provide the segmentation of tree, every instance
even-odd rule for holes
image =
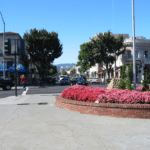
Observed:
[[[74,76],[76,73],[76,69],[72,69],[70,73],[71,76]]]
[[[51,64],[50,66],[49,73],[51,75],[53,75],[57,73],[57,71],[56,66]]]
[[[41,76],[45,75],[42,73],[46,70],[48,71],[50,68],[50,62],[51,64],[54,60],[56,58],[60,57],[62,54],[62,44],[60,44],[60,40],[58,38],[58,34],[55,32],[48,33],[50,32],[48,32],[44,29],[38,31],[36,28],[30,30],[30,33],[25,33],[24,36],[23,36],[26,42],[27,43],[26,48],[30,57],[31,62],[36,66],[39,72],[40,76],[43,75]]]
[[[114,35],[110,35],[112,34],[108,31],[107,33],[102,34],[98,34],[96,39],[91,39],[91,40],[93,44],[92,48],[93,50],[93,58],[95,61],[95,63],[103,63],[106,67],[106,69],[108,73],[108,79],[109,77],[109,76],[111,68],[111,64],[113,64],[116,59],[116,56],[118,56],[123,53],[125,52],[125,48],[123,44],[123,36],[120,36],[116,38],[115,39]]]
[[[88,69],[95,64],[93,57],[93,54],[92,43],[82,43],[84,44],[80,45],[80,49],[81,49],[79,53],[78,58],[79,61],[77,62],[77,66],[81,66],[80,71],[82,72],[83,71],[84,72]]]
[[[64,69],[62,71],[62,75],[67,75],[67,73]]]

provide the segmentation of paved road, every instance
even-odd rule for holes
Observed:
[[[70,86],[71,85],[61,85],[63,86],[57,85],[53,85],[55,86],[47,86],[43,87],[35,86],[28,86],[29,89],[27,90],[26,95],[39,94],[45,94],[58,93],[62,93],[62,91],[66,88]],[[13,86],[12,90],[7,91],[3,91],[1,88],[0,93],[0,98],[4,98],[10,96],[14,96],[15,94],[15,89]],[[17,95],[21,95],[23,94],[23,90],[22,86],[18,86],[17,89]],[[95,87],[93,86],[103,87],[107,87],[107,85],[97,84],[89,84],[89,86]]]

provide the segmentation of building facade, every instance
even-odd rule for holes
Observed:
[[[7,54],[5,51],[5,63],[7,67],[8,70],[8,68],[13,66],[15,62],[15,51],[16,53],[16,63],[19,64],[23,65],[24,67],[28,68],[28,53],[25,48],[25,41],[18,33],[14,32],[5,32],[5,40],[9,40],[9,51]],[[3,53],[3,33],[0,33],[0,63],[3,63],[4,62]],[[11,78],[13,81],[14,79],[14,73],[13,71],[11,72],[6,71],[6,77]],[[19,82],[20,75],[25,73],[27,72],[22,72],[18,73],[18,84]],[[3,72],[0,75],[1,77],[3,73]]]
[[[147,68],[148,71],[146,72],[150,73],[150,39],[146,39],[145,37],[136,37],[135,40],[135,46],[136,64],[136,80],[138,83],[141,82],[142,79],[143,81],[144,71],[143,67]],[[116,37],[117,37],[121,35],[124,37],[124,45],[126,45],[126,49],[125,53],[122,54],[117,57],[116,58],[116,63],[110,64],[110,78],[116,77],[119,78],[121,77],[121,73],[122,67],[125,63],[126,65],[126,73],[128,70],[129,66],[133,61],[133,36],[129,37],[129,34],[116,34],[110,33],[112,34]],[[95,66],[93,66],[84,73],[85,74],[86,74],[88,78],[92,78],[97,77],[101,79],[104,83],[104,79],[108,79],[108,72],[106,71],[106,67],[103,63],[101,64],[96,63]],[[96,39],[97,37],[97,33],[93,38]]]

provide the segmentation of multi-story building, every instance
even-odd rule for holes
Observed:
[[[142,68],[146,67],[149,73],[150,71],[150,39],[146,39],[145,37],[136,37],[135,40],[135,47],[136,65],[136,80],[137,82],[141,82],[142,78],[144,74],[144,69]],[[122,67],[125,63],[127,67],[126,70],[127,72],[128,70],[129,65],[133,62],[133,37],[131,37],[124,40],[124,44],[126,45],[126,49],[125,53],[124,53],[117,57],[116,61],[116,69],[115,68],[115,63],[113,64],[112,65],[112,71],[110,73],[110,77],[114,77],[116,75],[117,78],[119,78],[121,77],[121,73]],[[103,71],[102,71],[98,73],[98,74],[100,78],[104,78]],[[108,74],[106,72],[105,76],[107,80],[108,77]],[[105,68],[104,70],[106,69],[104,65],[103,67]],[[117,71],[116,72],[115,74],[115,70]]]
[[[149,74],[150,72],[150,39],[146,39],[145,37],[136,37],[135,40],[135,46],[136,64],[136,80],[137,82],[141,82],[142,79],[144,74],[144,67],[147,68]],[[112,34],[116,37],[117,37],[120,35],[122,35],[124,38],[124,45],[126,45],[126,50],[124,54],[119,55],[116,59],[116,65],[115,67],[115,63],[109,65],[112,65],[108,67],[112,68],[110,70],[110,78],[115,77],[119,78],[121,77],[121,73],[122,67],[125,63],[127,66],[126,72],[127,71],[129,66],[133,61],[133,37],[129,37],[129,34],[115,34],[111,33]],[[103,82],[105,77],[106,80],[108,77],[108,73],[106,70],[106,66],[102,63],[103,64],[96,63],[95,66],[93,66],[85,72],[89,78],[96,77],[98,77],[102,79]],[[93,38],[96,39],[97,37],[97,33]]]
[[[10,67],[12,67],[15,61],[15,51],[16,53],[16,63],[18,64],[22,64],[20,65],[26,68],[29,68],[28,67],[28,53],[25,48],[25,40],[18,34],[20,33],[10,32],[5,32],[5,40],[9,40],[9,46],[10,48],[9,53],[5,53],[5,63],[7,67],[7,69]],[[3,33],[0,33],[0,63],[3,63],[4,58],[3,57]],[[6,77],[8,77],[14,79],[14,73],[12,70],[11,72],[7,71],[6,72]],[[26,71],[22,72],[18,73],[19,78],[21,74],[26,73],[26,72],[27,69],[24,70]],[[0,74],[2,77],[3,72],[1,72]]]

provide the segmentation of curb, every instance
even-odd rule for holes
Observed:
[[[105,103],[98,103],[98,104],[90,102],[87,102],[72,100],[64,98],[59,95],[54,98],[56,98],[56,102],[55,103],[61,108],[68,109],[66,110],[76,111],[85,114],[102,115],[117,117],[132,118],[141,118],[150,119],[150,105],[148,104],[123,104]]]

